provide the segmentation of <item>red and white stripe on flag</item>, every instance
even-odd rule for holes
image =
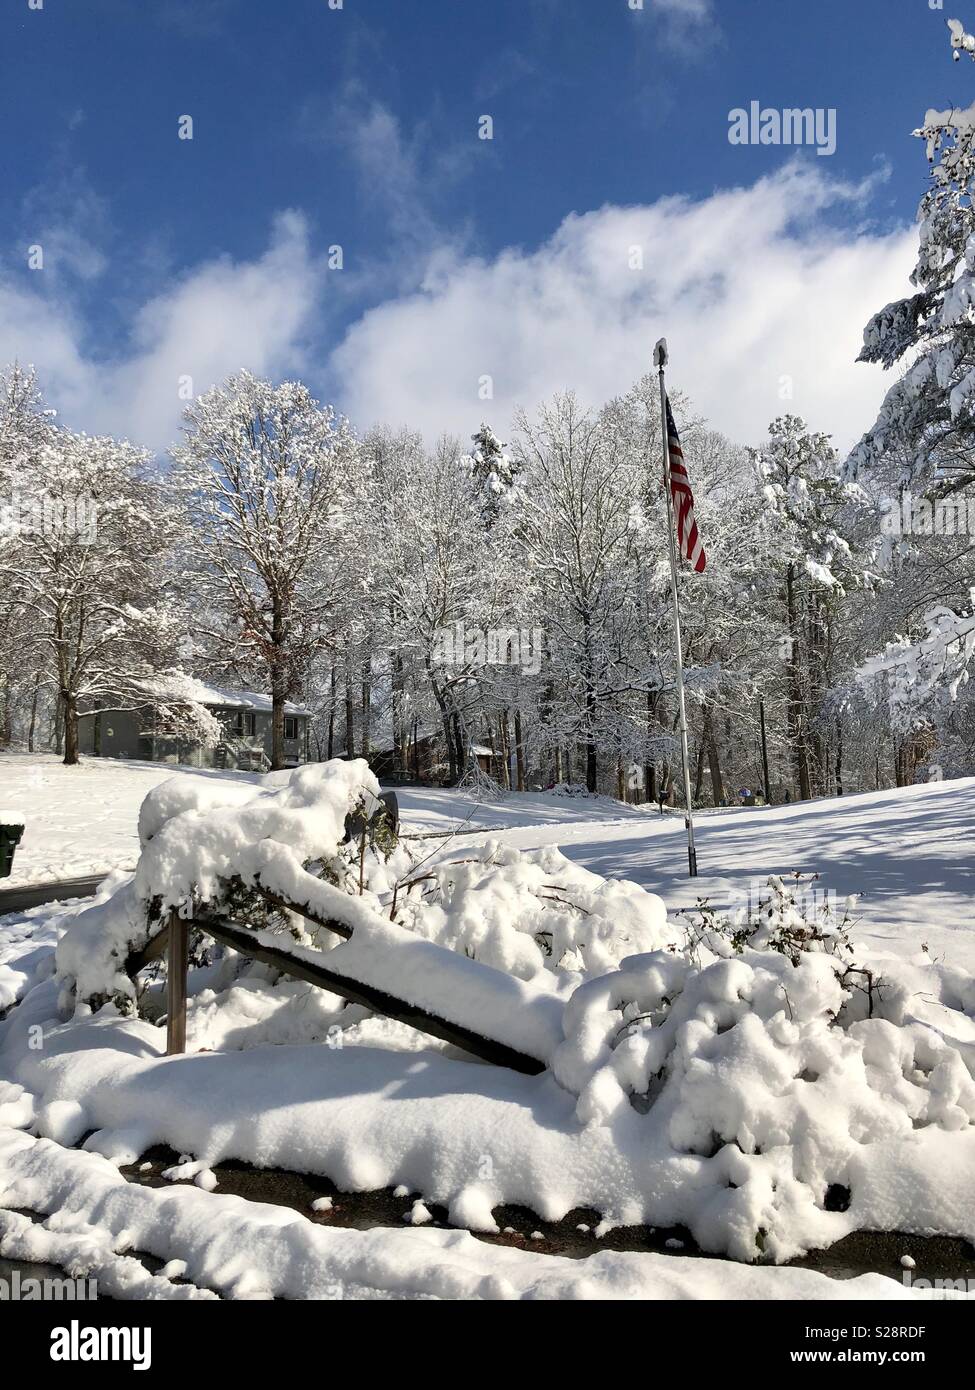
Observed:
[[[666,402],[670,484],[679,552],[697,573],[702,573],[706,566],[706,557],[695,520],[693,496],[678,433],[668,398]]]

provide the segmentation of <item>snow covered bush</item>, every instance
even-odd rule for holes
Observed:
[[[910,1016],[910,988],[853,964],[847,914],[838,920],[824,907],[807,916],[796,906],[794,886],[770,878],[767,895],[750,911],[725,917],[703,906],[683,945],[624,959],[618,970],[581,984],[566,1005],[564,1043],[553,1059],[555,1077],[578,1097],[576,1115],[585,1126],[628,1127],[631,1109],[645,1114],[647,1150],[668,1151],[669,1181],[698,1190],[689,1227],[700,1246],[742,1259],[787,1259],[836,1237],[828,1217],[851,1206],[858,1175],[870,1166],[870,1146],[888,1141],[913,1142],[919,1129],[956,1134],[975,1125],[973,1063],[950,1023],[941,1031]]]
[[[351,1191],[414,1182],[425,1201],[444,1204],[455,1223],[492,1231],[498,1205],[521,1202],[552,1221],[581,1206],[601,1212],[600,1231],[627,1224],[685,1225],[700,1248],[745,1260],[786,1260],[861,1228],[970,1234],[975,1183],[975,980],[935,961],[863,963],[850,939],[850,903],[835,909],[802,878],[770,879],[747,910],[726,914],[707,904],[669,924],[662,901],[631,882],[601,879],[550,848],[525,853],[497,842],[412,864],[404,849],[373,855],[361,880],[355,844],[342,845],[346,816],[376,784],[364,763],[336,762],[245,785],[200,778],[196,790],[170,782],[149,797],[139,820],[144,847],[136,875],[109,882],[97,902],[71,922],[58,949],[58,970],[83,1001],[132,998],[125,957],[148,937],[150,906],[203,902],[236,913],[237,896],[259,884],[351,929],[351,939],[328,953],[334,968],[548,1062],[548,1075],[525,1077],[503,1068],[468,1065],[424,1034],[227,952],[197,972],[187,1017],[190,1047],[237,1053],[243,1075],[265,1098],[242,1126],[212,1120],[228,1058],[208,1058],[211,1091],[202,1105],[189,1072],[170,1069],[180,1096],[171,1119],[147,1110],[141,1069],[153,1066],[154,1028],[143,1020],[119,1019],[111,1005],[90,1021],[83,1005],[51,1056],[26,1054],[15,1081],[35,1094],[40,1125],[68,1087],[103,1153],[131,1158],[164,1140],[210,1167],[224,1156],[324,1172]],[[276,925],[303,958],[333,941],[315,938],[314,924],[287,914]],[[135,1030],[141,1041],[136,1059],[111,1047],[116,1030]],[[275,1060],[270,1044],[306,1045],[306,1051]],[[278,1104],[285,1075],[293,1100],[285,1125]],[[72,1028],[99,1031],[72,1051]],[[413,1097],[409,1105],[388,1106],[391,1087]]]
[[[753,901],[731,912],[714,908],[707,899],[699,899],[697,907],[688,914],[692,923],[688,939],[692,944],[698,936],[708,941],[715,931],[724,935],[739,954],[745,947],[777,951],[788,956],[798,966],[801,952],[819,950],[839,956],[854,953],[849,935],[855,898],[847,898],[840,917],[830,897],[817,891],[818,875],[805,876],[796,873],[785,879],[777,875],[770,876]]]
[[[304,917],[269,905],[261,890],[344,927],[376,932],[384,921],[523,980],[553,972],[566,992],[583,976],[614,967],[623,956],[664,944],[667,917],[661,900],[633,883],[604,879],[567,861],[554,847],[527,853],[492,842],[462,857],[419,867],[405,847],[381,840],[361,855],[359,842],[344,843],[347,818],[378,795],[378,783],[365,762],[336,760],[266,777],[260,785],[222,780],[175,777],[152,791],[141,806],[139,821],[141,855],[133,878],[119,878],[72,925],[59,946],[58,968],[84,1001],[133,1001],[136,991],[126,972],[126,960],[160,930],[169,910],[219,912],[249,926],[287,931],[301,947],[330,948],[335,938]]]
[[[526,980],[545,970],[558,974],[569,987],[585,977],[612,968],[627,954],[653,949],[667,940],[666,910],[662,900],[631,881],[605,879],[567,860],[555,846],[527,852],[492,841],[463,858],[437,864],[402,884],[395,895],[394,919],[422,936]]]

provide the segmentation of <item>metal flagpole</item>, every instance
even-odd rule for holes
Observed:
[[[670,453],[667,420],[667,397],[664,371],[668,361],[667,339],[660,339],[656,345],[653,360],[659,375],[665,492],[668,517],[669,550],[672,588],[672,605],[676,663],[679,718],[688,847],[689,877],[697,877],[697,856],[695,842],[691,790],[680,620],[679,614],[675,523],[670,471]]]

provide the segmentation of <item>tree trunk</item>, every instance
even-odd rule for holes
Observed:
[[[406,759],[404,751],[403,708],[403,660],[400,652],[396,651],[392,653],[391,668],[391,705],[393,744],[394,767],[397,774],[402,776],[406,771]]]
[[[28,751],[32,753],[34,750],[37,710],[40,679],[40,672],[35,674],[33,686],[31,708],[28,735]]]
[[[761,751],[764,797],[766,804],[771,804],[771,790],[768,755],[766,722],[764,701],[760,701],[759,709],[760,717]]]
[[[714,734],[713,721],[710,709],[705,709],[704,724],[707,753],[712,790],[713,803],[717,807],[724,802],[725,797],[717,747]]]
[[[361,685],[361,707],[360,756],[368,760],[370,753],[371,725],[371,661],[367,658],[363,666]]]
[[[456,749],[454,741],[451,715],[442,696],[438,692],[437,699],[440,710],[446,752],[448,763],[448,774],[447,785],[457,784],[458,776]]]
[[[453,734],[455,754],[455,762],[457,770],[457,781],[461,780],[467,772],[469,767],[469,741],[458,710],[454,709],[451,715],[451,726]]]
[[[516,709],[514,715],[515,743],[517,789],[520,793],[525,791],[525,753],[523,741],[522,720],[520,709]]]
[[[805,800],[811,797],[811,789],[806,732],[805,705],[803,697],[800,662],[799,625],[795,588],[794,568],[791,564],[787,569],[786,592],[790,645],[787,661],[788,707],[788,724],[800,799]]]
[[[345,718],[345,755],[347,759],[355,758],[355,717],[351,660],[346,659],[343,684],[344,694]]]
[[[648,758],[644,767],[644,780],[645,800],[649,802],[656,799],[656,767]],[[655,718],[657,700],[659,696],[659,691],[648,690],[646,694],[646,706],[647,736],[648,744],[651,737]]]
[[[9,747],[12,739],[12,711],[10,693],[10,678],[9,673],[3,671],[0,675],[0,747],[5,748]]]
[[[78,717],[76,699],[73,693],[62,692],[62,700],[64,715],[64,764],[70,766],[79,764],[79,740]]]
[[[279,770],[284,767],[284,708],[288,691],[284,645],[285,641],[284,615],[279,603],[275,601],[271,617],[271,664],[272,736],[271,771]]]
[[[327,756],[329,761],[333,758],[334,748],[335,719],[337,686],[337,672],[334,663],[330,671],[330,701],[327,740]]]
[[[509,792],[512,788],[511,772],[510,747],[510,735],[508,710],[501,710],[498,717],[499,767],[501,787]]]
[[[595,694],[591,688],[587,690],[586,699],[587,728],[584,746],[585,775],[587,789],[592,793],[596,793],[598,789],[598,750],[595,738],[594,728],[595,720]]]

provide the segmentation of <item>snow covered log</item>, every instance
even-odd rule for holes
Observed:
[[[265,932],[256,933],[227,921],[207,917],[195,919],[194,925],[216,941],[288,975],[310,983],[458,1047],[486,1061],[530,1075],[542,1073],[561,1038],[561,1000],[535,992],[522,981],[418,939],[398,944],[388,958],[388,970],[376,972],[382,979],[409,976],[413,986],[393,993],[377,984],[363,964],[389,944],[372,940],[356,954],[361,968],[356,971],[347,959],[335,968],[344,947],[328,953],[281,947],[281,937]],[[477,1017],[479,1030],[464,1024]],[[514,1038],[517,1045],[509,1045],[505,1038]],[[419,983],[432,974],[426,987]]]

